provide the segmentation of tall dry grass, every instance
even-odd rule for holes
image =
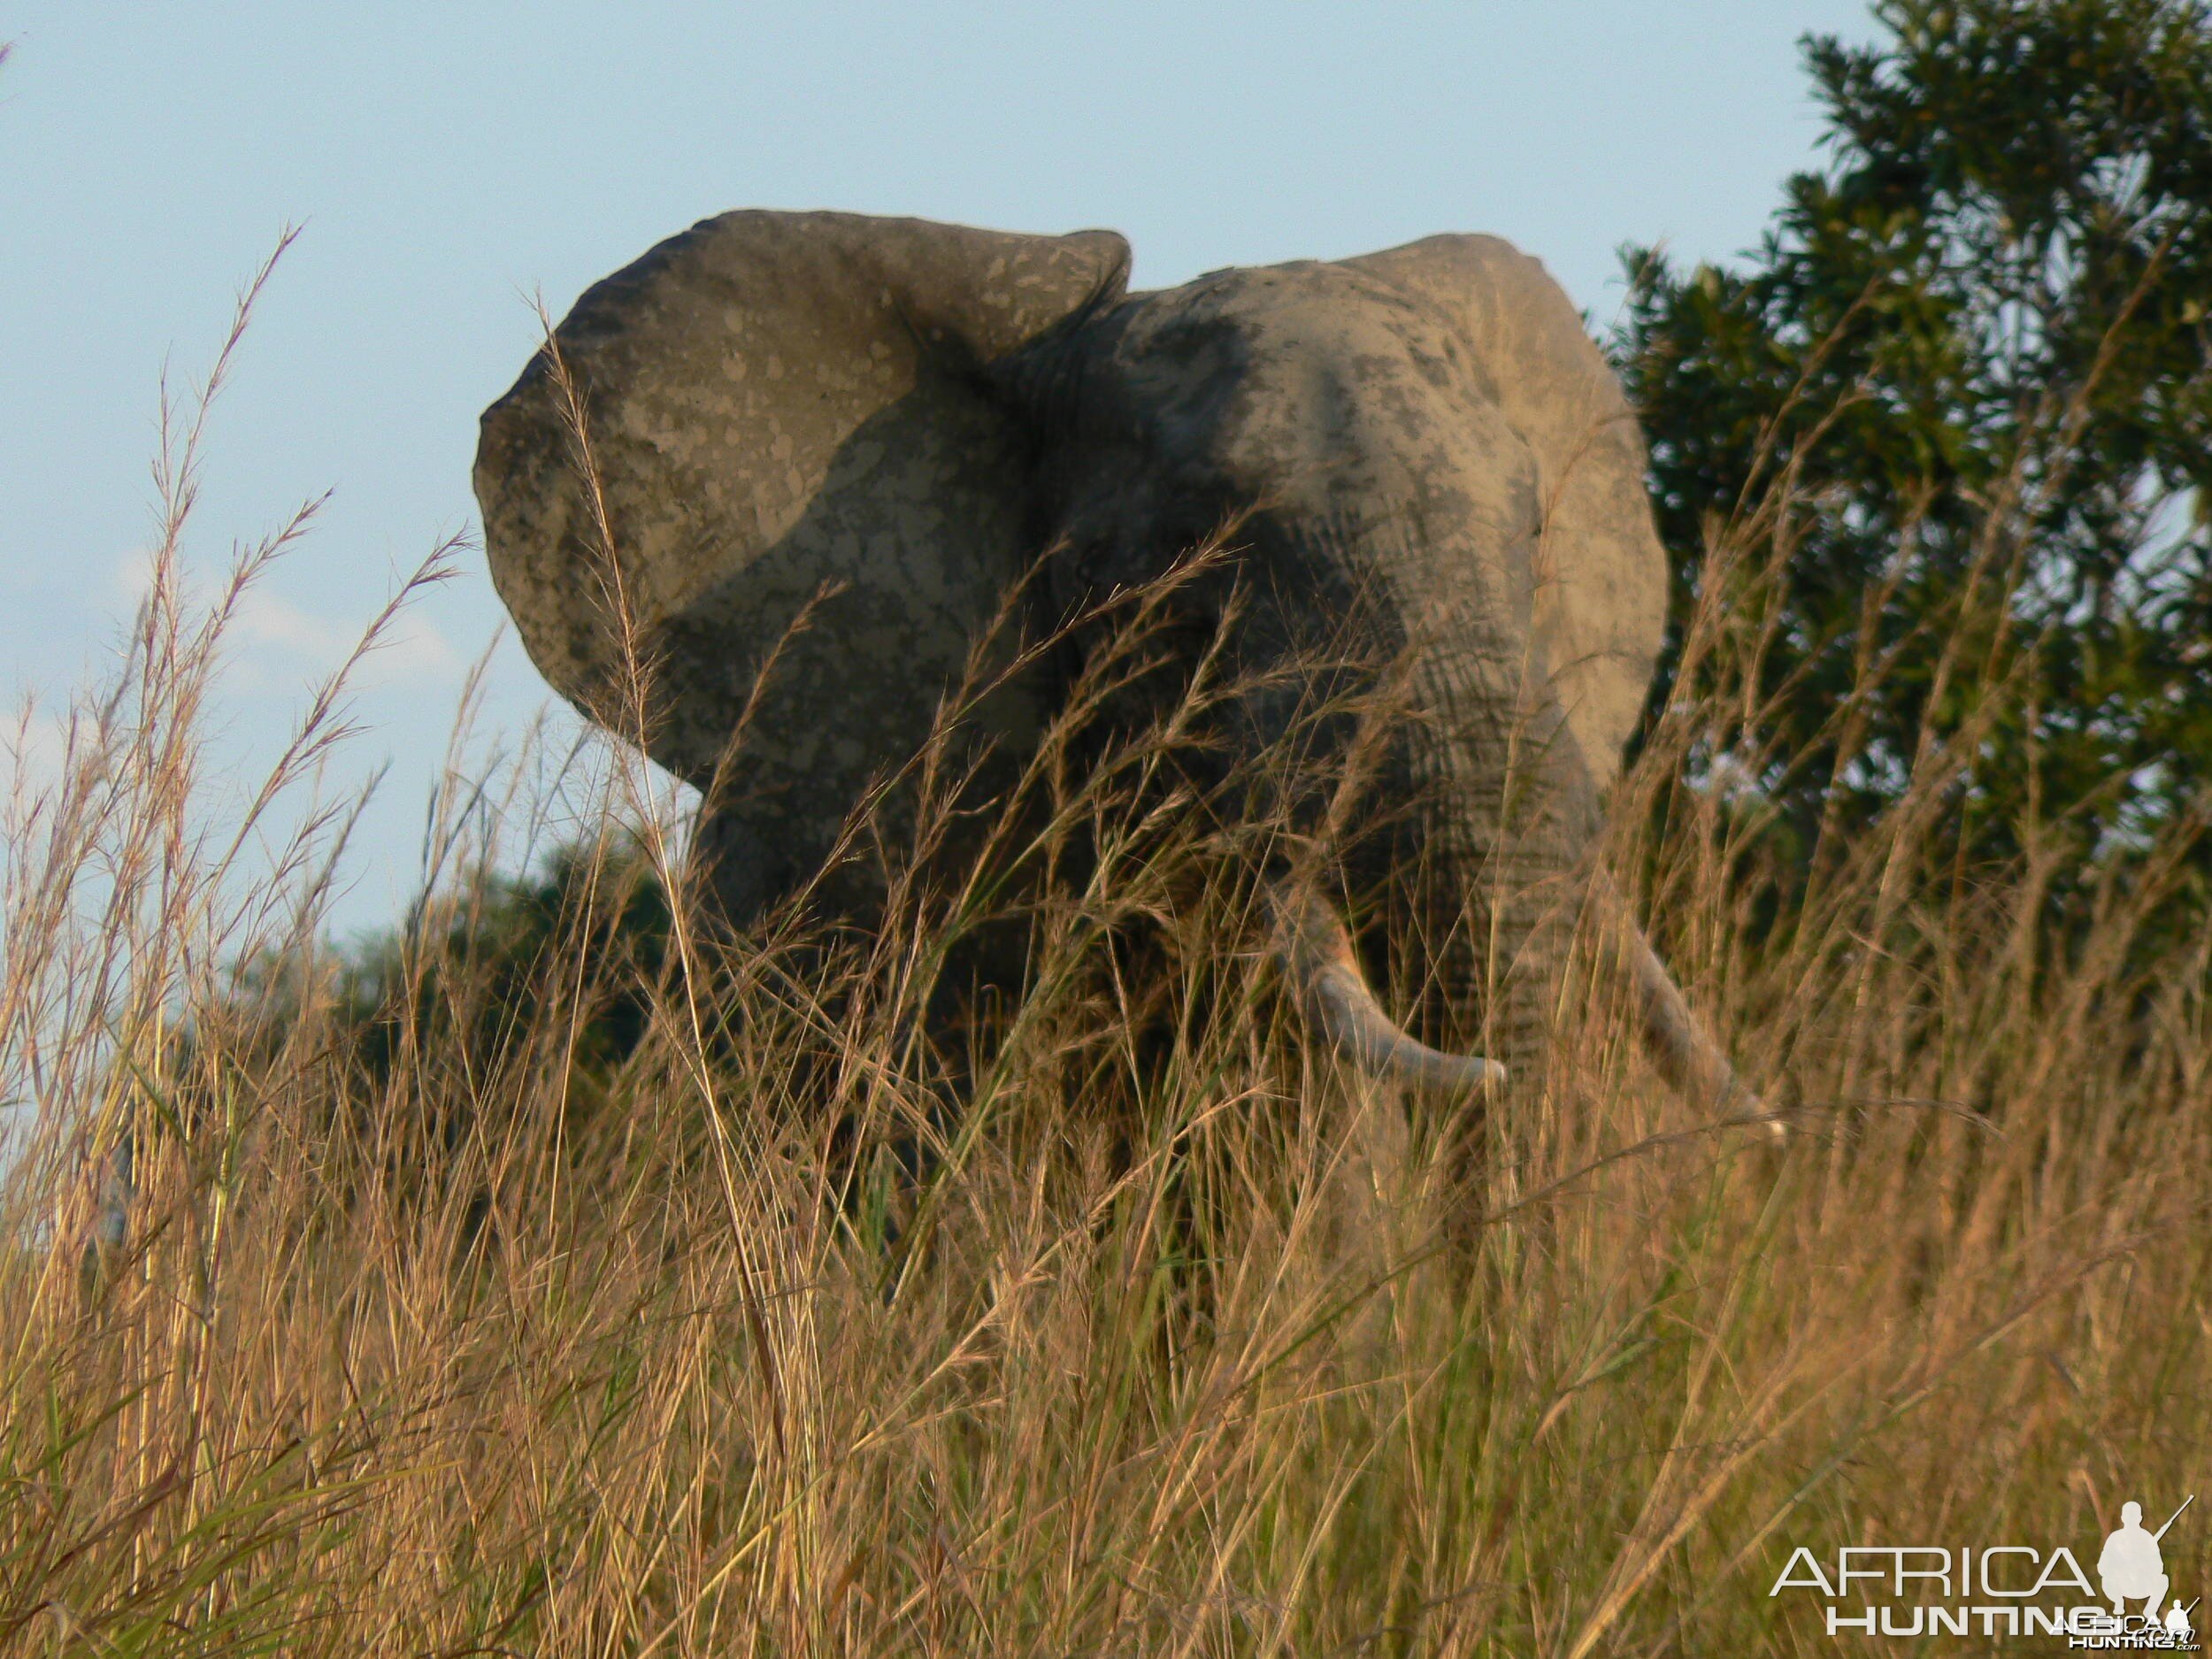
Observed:
[[[211,829],[196,769],[227,611],[304,526],[290,524],[200,609],[176,575],[194,497],[198,415],[165,444],[166,534],[124,673],[82,707],[58,783],[19,795],[7,833],[0,1076],[41,1110],[39,1143],[17,1170],[0,1276],[0,1651],[79,1654],[1525,1654],[1791,1652],[1826,1643],[1816,1602],[1767,1594],[1792,1545],[2044,1540],[2093,1548],[2123,1502],[2181,1486],[2208,1443],[2205,1172],[2212,1164],[2206,943],[2145,959],[2170,856],[2113,882],[2085,934],[2049,932],[2040,864],[1962,872],[1941,854],[1960,757],[1936,745],[1878,829],[1818,849],[1810,902],[1782,930],[1762,920],[1755,800],[1683,785],[1686,759],[1759,754],[1757,561],[1723,541],[1689,649],[1716,694],[1669,713],[1624,791],[1614,867],[1637,874],[1677,973],[1802,1130],[1784,1150],[1712,1128],[1647,1071],[1594,950],[1569,978],[1548,1092],[1475,1122],[1371,1093],[1312,1064],[1267,985],[1249,879],[1273,826],[1217,819],[1156,783],[1183,705],[1080,768],[1071,726],[1048,741],[1002,833],[1069,875],[1028,897],[891,849],[890,920],[866,939],[826,937],[788,910],[735,942],[694,927],[672,802],[618,749],[572,771],[590,841],[521,980],[495,956],[497,881],[554,836],[524,764],[451,787],[429,837],[426,894],[381,968],[384,1045],[376,1062],[317,925],[347,810],[307,809],[264,864],[254,835]],[[965,938],[1013,905],[1031,929],[1030,990],[961,1032],[930,1016]],[[265,830],[345,726],[334,684],[252,806]],[[102,1171],[124,1137],[137,1160],[127,1237],[100,1248]],[[643,885],[672,899],[654,951],[626,958],[607,941]],[[611,996],[643,1009],[642,1038],[612,1062],[582,1046]],[[2167,1567],[2185,1596],[2206,1582],[2202,1527],[2169,1540]],[[958,789],[925,767],[924,823]]]

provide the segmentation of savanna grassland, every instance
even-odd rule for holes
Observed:
[[[2026,803],[2000,857],[1954,833],[1981,738],[2013,720],[2010,683],[1964,662],[2012,613],[2007,552],[2034,522],[2017,500],[1986,503],[1985,574],[1954,595],[1935,662],[1959,684],[1887,803],[1799,841],[1774,838],[1756,780],[1790,764],[1766,663],[1791,480],[1711,531],[1676,682],[1617,800],[1609,860],[1702,1011],[1794,1131],[1782,1145],[1659,1084],[1594,942],[1568,978],[1545,1092],[1502,1110],[1379,1093],[1309,1052],[1260,949],[1254,878],[1280,827],[1212,812],[1156,783],[1179,711],[1080,768],[1057,731],[964,880],[856,825],[850,852],[892,870],[890,920],[864,938],[827,936],[793,907],[733,940],[701,923],[666,788],[611,745],[568,758],[555,809],[539,756],[452,781],[426,846],[421,902],[376,949],[335,951],[319,927],[347,810],[296,808],[319,759],[349,741],[341,675],[245,811],[212,815],[202,768],[227,615],[310,526],[288,526],[200,603],[183,586],[201,411],[182,411],[165,445],[163,549],[119,675],[83,696],[59,772],[19,791],[6,832],[0,1076],[42,1125],[15,1174],[0,1286],[0,1651],[35,1654],[1706,1655],[1825,1650],[1818,1599],[1768,1593],[1795,1545],[2029,1541],[2089,1555],[2129,1497],[2163,1515],[2208,1468],[2212,1079],[2207,933],[2185,913],[2199,818],[2186,812],[2092,866]],[[1033,941],[1025,987],[947,1021],[961,940],[1011,918]],[[1872,650],[1816,728],[1834,766],[1886,660]],[[121,1236],[103,1240],[104,1171],[127,1134],[138,1190]],[[2206,1584],[2205,1525],[2182,1524],[2165,1557],[2185,1598]]]

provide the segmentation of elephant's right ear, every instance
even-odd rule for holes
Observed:
[[[588,291],[511,390],[485,413],[474,475],[493,578],[534,660],[555,687],[607,724],[626,724],[615,697],[627,647],[643,654],[651,688],[646,744],[656,760],[703,786],[712,774],[765,661],[776,654],[748,732],[748,772],[781,800],[779,814],[840,818],[873,772],[910,752],[1025,557],[1031,445],[975,372],[1125,288],[1130,251],[1110,231],[1046,238],[850,214],[743,211],[703,221]],[[795,636],[790,625],[826,587],[836,590]]]

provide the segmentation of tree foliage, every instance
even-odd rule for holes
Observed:
[[[672,928],[668,896],[641,854],[626,844],[611,855],[598,854],[588,841],[557,847],[537,875],[488,875],[464,891],[464,902],[442,914],[417,914],[403,930],[367,941],[345,956],[335,987],[339,1025],[354,1034],[359,1062],[377,1084],[426,1053],[453,1057],[476,1071],[529,1061],[525,1035],[551,1029],[564,1033],[563,1063],[602,1081],[630,1055],[646,1033],[650,988],[665,966]]]
[[[1650,437],[1654,500],[1678,572],[1662,701],[1707,688],[1678,683],[1684,620],[1700,593],[1718,583],[1772,602],[1753,679],[1773,741],[1750,768],[1786,842],[1816,863],[1933,767],[1947,769],[1958,855],[1978,860],[2055,836],[2078,872],[2126,856],[2191,810],[2212,758],[2212,20],[2199,0],[1877,0],[1875,44],[1809,37],[1804,52],[1827,124],[1825,166],[1792,178],[1770,231],[1738,267],[1680,269],[1657,250],[1624,249],[1632,295],[1615,351]]]

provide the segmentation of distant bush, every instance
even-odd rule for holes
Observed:
[[[553,1022],[568,1027],[568,1062],[602,1083],[634,1053],[647,1032],[653,988],[667,970],[672,922],[667,891],[634,838],[603,847],[579,841],[553,848],[536,874],[485,873],[460,894],[425,902],[402,927],[340,949],[332,987],[334,1019],[373,1085],[385,1086],[412,1056],[433,1050],[486,1071],[514,1062],[529,1036]],[[284,966],[273,962],[246,974],[250,993],[273,987]]]

